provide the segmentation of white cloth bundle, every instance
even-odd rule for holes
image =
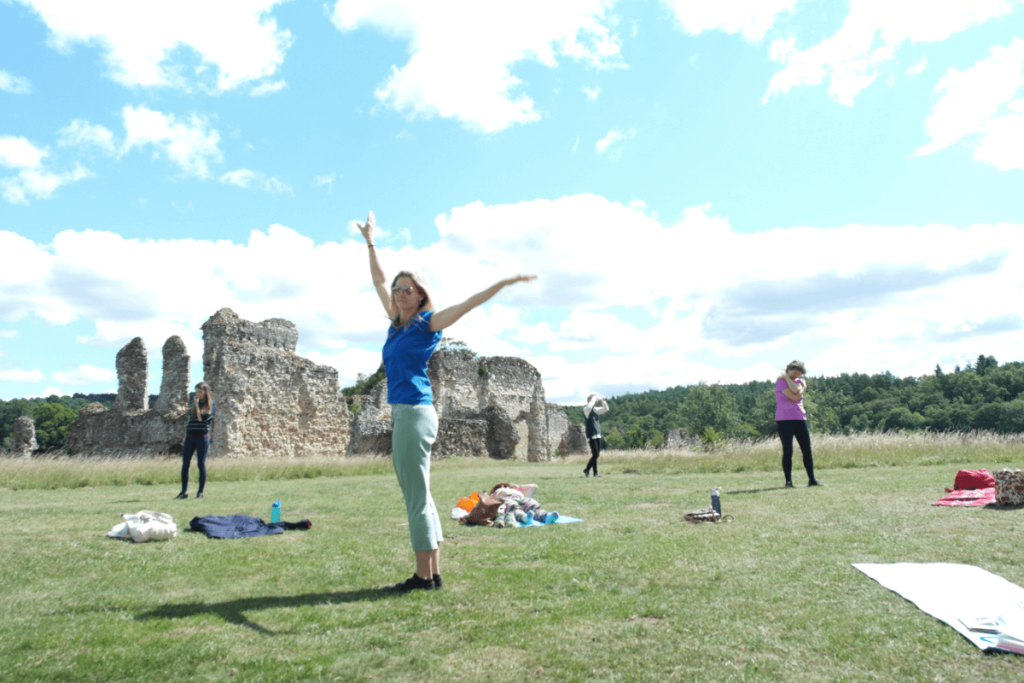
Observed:
[[[113,527],[107,536],[113,538],[131,538],[133,542],[140,543],[155,539],[160,540],[166,540],[177,536],[177,528],[173,521],[172,516],[166,513],[147,511],[141,511],[134,514],[121,514],[123,522]]]

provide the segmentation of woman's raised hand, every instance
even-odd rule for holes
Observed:
[[[375,220],[373,212],[369,210],[366,222],[363,224],[356,223],[357,228],[359,229],[368,245],[373,243],[373,233],[375,229]]]
[[[531,281],[537,279],[538,275],[524,275],[520,274],[511,278],[505,282],[509,285],[521,282]]]

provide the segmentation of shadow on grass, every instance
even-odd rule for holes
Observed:
[[[1010,511],[1019,511],[1024,509],[1024,505],[1017,505],[993,503],[990,503],[983,506],[985,510]]]
[[[728,491],[723,491],[722,494],[727,495],[754,494],[773,491],[785,490],[786,486],[777,486],[775,487],[770,487],[746,490]]]
[[[344,592],[307,594],[285,597],[265,597],[241,599],[217,603],[197,603],[165,605],[137,616],[135,620],[166,619],[179,619],[201,614],[216,614],[229,623],[245,627],[265,635],[276,635],[276,633],[259,625],[246,617],[245,613],[258,610],[353,602],[369,600],[373,601],[385,598],[393,594],[386,588]]]

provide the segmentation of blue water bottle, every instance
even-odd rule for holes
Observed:
[[[714,512],[716,517],[721,518],[720,491],[720,487],[710,489],[711,499],[711,506]]]
[[[281,499],[277,499],[272,505],[271,510],[271,524],[280,522],[281,516]]]

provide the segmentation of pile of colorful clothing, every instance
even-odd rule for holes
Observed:
[[[520,485],[503,482],[492,487],[488,493],[482,495],[475,492],[469,496],[460,498],[452,513],[452,519],[457,519],[466,524],[474,524],[501,528],[542,525],[555,523],[559,518],[559,512],[547,512],[534,497],[538,488],[536,484]]]

